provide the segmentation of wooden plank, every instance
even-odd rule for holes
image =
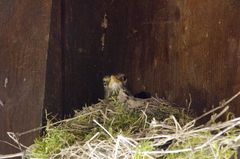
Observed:
[[[176,24],[174,28],[176,37],[172,37],[174,41],[178,41],[173,45],[172,54],[179,58],[177,68],[179,73],[175,72],[174,74],[180,79],[177,87],[173,88],[175,99],[180,100],[179,98],[187,98],[188,92],[192,94],[193,101],[195,106],[195,110],[201,113],[205,109],[210,109],[212,104],[217,105],[219,101],[225,98],[228,98],[240,90],[239,82],[239,71],[240,65],[239,61],[240,35],[240,24],[238,19],[240,18],[240,1],[222,0],[214,0],[201,2],[196,0],[192,1],[188,0],[187,1],[180,3],[176,1],[175,5],[179,7],[182,17],[180,22]],[[238,98],[231,109],[238,115],[240,115],[240,110],[238,106],[240,104],[240,100]],[[180,95],[184,92],[184,95]]]
[[[48,55],[47,62],[46,83],[45,93],[44,104],[44,109],[46,109],[50,114],[50,115],[61,118],[63,115],[63,103],[64,99],[63,92],[64,88],[63,87],[63,71],[64,67],[63,58],[63,51],[62,51],[64,44],[63,45],[62,28],[63,30],[62,23],[62,19],[66,16],[63,16],[62,7],[62,1],[58,0],[53,0],[52,3],[51,18],[50,29],[49,42]]]
[[[195,111],[199,113],[210,108],[212,104],[217,105],[219,101],[232,95],[240,90],[240,78],[239,74],[240,66],[239,60],[240,36],[240,25],[239,21],[240,15],[240,2],[229,0],[211,0],[207,1],[189,0],[180,1],[174,0],[156,0],[152,1],[144,0],[139,1],[135,0],[131,1],[114,1],[109,16],[111,28],[108,33],[108,50],[112,55],[112,66],[115,72],[124,72],[128,75],[130,88],[134,93],[145,90],[149,91],[153,94],[157,93],[161,97],[165,97],[169,100],[185,106],[186,99],[189,99],[189,94],[191,94]],[[240,99],[232,106],[235,113],[240,114],[240,107],[239,109]]]
[[[152,1],[144,0],[136,0],[128,1],[120,0],[118,1],[64,1],[65,5],[64,22],[64,64],[65,68],[64,72],[64,105],[66,113],[71,111],[72,107],[76,108],[86,102],[94,102],[97,98],[102,96],[101,89],[101,78],[105,73],[120,72],[125,72],[128,76],[130,90],[134,93],[142,91],[148,91],[153,94],[157,94],[181,105],[185,105],[186,101],[191,93],[195,112],[200,113],[219,101],[232,95],[239,89],[239,82],[240,78],[238,74],[239,70],[239,24],[238,19],[239,15],[239,2],[230,0],[226,1],[196,1],[156,0]],[[101,45],[100,41],[103,31],[100,26],[105,12],[107,16],[109,27],[105,30],[106,36],[105,50],[101,51]],[[234,110],[240,114],[240,110],[235,105]]]
[[[101,77],[105,74],[116,72],[125,72],[128,76],[130,90],[134,93],[142,91],[148,91],[153,94],[157,94],[181,105],[185,105],[186,101],[191,93],[195,112],[200,113],[222,99],[233,95],[240,87],[239,83],[240,78],[238,74],[239,70],[239,22],[235,19],[239,18],[239,2],[230,0],[226,1],[206,1],[202,2],[198,1],[155,0],[151,1],[146,0],[118,1],[84,1],[64,0],[62,4],[61,13],[57,10],[56,17],[62,16],[62,20],[56,20],[56,24],[52,26],[55,38],[53,46],[52,57],[55,61],[52,65],[52,69],[47,77],[50,86],[54,84],[54,87],[48,87],[51,97],[47,95],[48,101],[53,101],[48,107],[60,112],[63,104],[63,111],[68,114],[74,109],[79,108],[85,103],[97,102],[97,98],[102,97]],[[107,14],[108,23],[108,27],[104,30],[101,26],[102,21],[105,14]],[[101,47],[101,36],[106,32],[106,38],[104,51]],[[240,112],[236,106],[233,111]],[[58,79],[55,83],[53,79]],[[57,105],[55,108],[53,102]],[[235,105],[240,102],[238,100]]]
[[[101,48],[101,42],[102,30],[101,23],[104,16],[105,6],[105,1],[101,0],[93,0],[89,1],[81,0],[77,1],[71,0],[64,0],[64,9],[63,7],[64,15],[63,29],[64,45],[63,51],[64,61],[64,77],[63,81],[64,89],[64,109],[63,111],[67,114],[71,114],[74,109],[78,109],[82,107],[85,103],[89,103],[96,102],[99,97],[103,97],[102,77],[104,68],[107,70],[109,68],[105,66],[108,64],[108,58],[102,53]]]
[[[45,75],[49,35],[51,1],[49,0],[34,1],[30,0],[1,0],[0,3],[0,98],[2,103],[0,107],[0,140],[7,140],[8,138],[6,132],[10,131],[17,132],[22,132],[37,127],[41,125],[41,118],[43,104],[45,81]],[[21,137],[21,142],[24,144],[29,145],[37,134],[31,134]],[[9,146],[0,142],[0,153],[9,153],[17,150],[12,148]]]

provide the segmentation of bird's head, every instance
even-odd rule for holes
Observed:
[[[127,81],[126,76],[123,74],[117,74],[115,75],[105,76],[103,79],[103,83],[105,90],[105,94],[107,94],[107,97],[114,96],[112,95],[117,95],[119,91],[119,90],[124,89],[125,89],[125,88]]]

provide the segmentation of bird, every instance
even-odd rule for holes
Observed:
[[[127,104],[129,108],[137,108],[143,106],[141,105],[146,105],[146,104],[143,100],[139,98],[135,98],[128,90],[126,86],[127,84],[127,79],[125,75],[126,74],[119,73],[118,74],[112,75],[107,75],[103,77],[103,84],[104,88],[105,96],[104,96],[106,100],[110,100],[114,98],[116,100],[121,103]]]
[[[109,98],[118,96],[118,95],[120,91],[124,91],[127,94],[128,91],[126,87],[127,81],[127,79],[125,75],[126,74],[120,73],[112,75],[107,75],[103,77],[104,95],[105,93],[104,97],[105,99],[109,99]]]

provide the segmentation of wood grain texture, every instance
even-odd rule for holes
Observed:
[[[1,0],[0,3],[0,76],[0,98],[3,103],[0,107],[0,140],[7,140],[6,132],[10,131],[17,132],[21,132],[40,126],[43,104],[45,81],[45,75],[49,34],[51,2],[50,0],[33,1],[31,0]],[[32,142],[36,134],[29,134],[21,138],[22,143],[28,145]],[[9,147],[9,146],[0,142],[0,153],[6,153],[11,152],[15,149]]]
[[[63,33],[64,49],[63,47],[64,65],[64,76],[63,80],[64,94],[64,112],[69,115],[74,109],[78,109],[82,107],[85,103],[91,103],[96,102],[98,98],[103,97],[103,88],[101,80],[103,75],[104,69],[107,64],[109,59],[101,52],[101,39],[102,33],[101,22],[104,16],[105,8],[105,2],[102,0],[93,0],[89,1],[81,0],[77,1],[73,0],[64,0],[64,9],[63,7],[64,12]]]
[[[63,58],[63,49],[64,43],[63,45],[62,23],[62,19],[64,18],[63,14],[62,5],[62,1],[58,0],[53,0],[52,2],[51,17],[50,29],[49,42],[48,53],[47,62],[46,81],[45,94],[44,103],[44,107],[50,115],[60,118],[63,116],[63,103],[64,99],[63,92],[64,91],[63,84],[63,71],[64,67]]]
[[[64,111],[69,112],[74,108],[80,108],[83,103],[88,103],[95,102],[98,97],[102,97],[101,79],[104,74],[120,72],[126,73],[128,77],[129,85],[130,90],[134,93],[142,91],[147,91],[181,105],[185,106],[190,94],[193,101],[193,108],[198,114],[202,113],[205,109],[210,109],[213,104],[217,105],[220,100],[230,97],[240,89],[239,62],[239,48],[240,26],[239,21],[240,5],[238,0],[209,0],[205,1],[189,0],[183,0],[179,1],[175,0],[135,0],[127,1],[123,0],[113,1],[108,0],[102,1],[71,1],[64,0],[63,37],[64,49],[63,47],[64,65],[63,85],[64,92]],[[101,24],[104,14],[107,14],[108,24],[108,28],[103,31]],[[101,37],[104,31],[106,33],[105,46],[103,52],[101,49]],[[237,99],[233,105],[232,110],[240,115],[240,109],[236,106],[240,103]]]
[[[240,18],[240,1],[232,0],[225,1],[221,0],[205,1],[203,2],[186,0],[182,2],[176,1],[176,6],[178,6],[182,15],[181,20],[174,28],[176,36],[174,39],[175,43],[172,52],[177,54],[179,58],[178,68],[179,70],[179,85],[173,89],[175,94],[175,99],[179,100],[183,97],[187,98],[187,94],[181,96],[182,92],[188,92],[192,94],[193,100],[195,105],[194,109],[201,113],[205,109],[210,109],[212,104],[217,105],[220,100],[228,98],[240,90],[239,83],[239,71],[240,65],[239,61],[240,35],[240,24],[238,19]],[[238,106],[240,104],[240,100],[238,98],[231,108],[238,115],[240,115],[240,110]]]
[[[205,109],[209,109],[213,104],[217,105],[220,100],[230,97],[235,93],[240,90],[239,71],[240,25],[239,21],[240,11],[240,2],[236,0],[210,0],[206,1],[188,0],[183,0],[179,1],[175,0],[152,0],[154,1],[143,0],[139,1],[134,0],[130,1],[113,1],[112,10],[109,12],[110,26],[108,34],[108,51],[111,56],[114,72],[125,72],[128,76],[130,89],[135,93],[143,90],[151,92],[153,94],[157,93],[159,97],[164,97],[183,106],[191,93],[194,109],[199,115]],[[240,115],[239,105],[240,99],[234,103],[232,108],[236,114]]]

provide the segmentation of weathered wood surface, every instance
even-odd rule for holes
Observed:
[[[62,8],[63,2],[59,0],[52,0],[51,19],[50,27],[49,42],[48,55],[47,60],[46,81],[45,93],[44,104],[44,109],[52,115],[54,116],[57,115],[56,117],[61,118],[63,114],[64,91],[63,84],[64,73],[63,50],[63,38],[62,29],[63,29],[62,25],[63,19],[66,16],[62,16],[63,14],[63,10]]]
[[[236,0],[208,0],[204,1],[192,0],[133,0],[129,1],[123,0],[93,0],[89,1],[83,0],[53,0],[53,6],[50,0],[37,1],[25,0],[0,0],[0,99],[4,105],[0,107],[0,131],[1,139],[6,138],[5,131],[23,131],[40,125],[43,104],[50,112],[68,114],[74,109],[79,108],[85,103],[96,102],[98,98],[103,96],[103,91],[101,79],[105,74],[117,72],[127,73],[130,90],[134,93],[142,91],[147,91],[184,106],[190,93],[193,101],[194,110],[199,113],[206,109],[210,108],[212,104],[217,104],[221,99],[229,97],[240,90],[240,2]],[[239,99],[233,105],[233,111],[240,116]],[[107,28],[103,28],[102,23],[106,13],[108,21]],[[103,49],[101,39],[106,33],[105,45]],[[0,144],[0,152],[8,151],[6,147]],[[26,144],[30,144],[34,135],[29,135]],[[50,38],[49,49],[48,43]]]
[[[51,6],[51,1],[49,0],[34,1],[30,0],[1,0],[0,3],[0,98],[1,102],[0,107],[0,140],[6,140],[7,138],[6,132],[10,131],[17,132],[21,132],[40,126],[43,104],[45,81],[45,75],[49,35],[50,14]],[[0,154],[15,151],[17,150],[0,141]],[[29,134],[21,138],[23,144],[29,145],[37,134]]]
[[[199,113],[211,107],[212,104],[217,105],[219,101],[232,95],[240,90],[239,61],[239,48],[240,26],[239,22],[240,10],[240,5],[238,0],[211,0],[206,1],[188,0],[156,0],[150,1],[146,0],[116,1],[71,1],[64,0],[64,19],[62,32],[64,39],[64,46],[63,50],[64,60],[64,111],[69,113],[72,107],[79,108],[85,102],[89,103],[96,101],[98,97],[102,97],[101,79],[104,74],[116,72],[125,72],[128,76],[130,90],[134,93],[142,91],[148,91],[153,94],[157,93],[159,97],[164,97],[173,102],[184,105],[190,94],[193,102],[194,110]],[[101,23],[105,13],[107,14],[108,26],[104,31],[101,27]],[[105,47],[103,51],[101,49],[101,36],[105,31],[106,35]],[[240,115],[240,111],[237,105],[240,104],[240,100],[234,102],[233,111]]]
[[[105,5],[105,1],[101,0],[90,0],[92,1],[80,0],[77,1],[73,0],[64,0],[63,2],[64,9],[63,7],[64,14],[63,12],[64,19],[62,27],[63,38],[64,74],[63,82],[64,92],[64,112],[67,114],[71,113],[74,109],[81,108],[85,103],[89,103],[96,102],[98,98],[103,96],[103,89],[101,79],[105,70],[108,70],[107,64],[109,59],[101,53],[101,40],[102,32],[101,23],[104,16]]]
[[[108,15],[110,20],[108,36],[108,53],[112,55],[112,66],[115,72],[125,72],[128,76],[130,89],[135,93],[144,90],[151,92],[152,94],[157,93],[159,97],[164,97],[183,106],[191,93],[195,112],[201,113],[205,109],[209,109],[213,103],[217,105],[220,100],[230,97],[235,93],[240,90],[240,28],[240,1],[234,0],[209,0],[205,1],[191,0],[172,0],[168,1],[164,0],[150,0],[133,1],[114,1],[111,10]],[[238,99],[232,107],[234,112],[240,115],[240,108],[238,107],[240,100]]]

